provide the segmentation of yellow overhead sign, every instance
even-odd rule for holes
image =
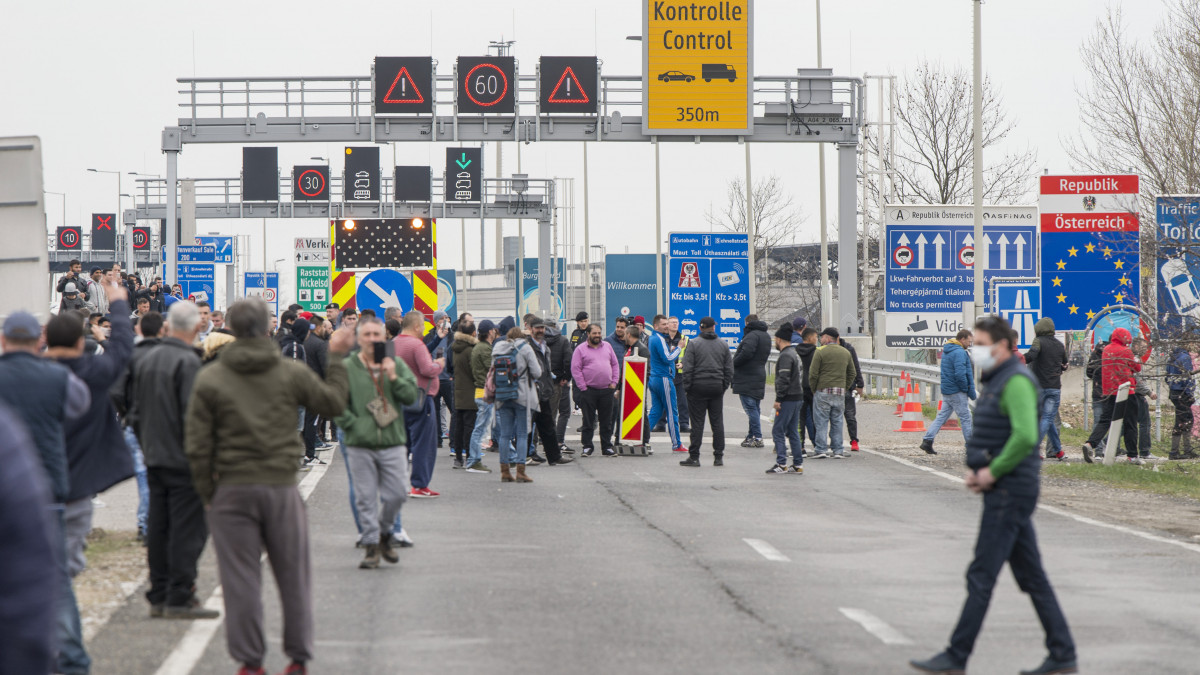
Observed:
[[[728,0],[705,2],[691,2],[683,0],[646,0],[643,26],[644,132],[650,134],[748,134],[752,132],[753,46],[752,15],[753,0]]]

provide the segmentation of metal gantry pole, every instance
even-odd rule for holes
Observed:
[[[745,211],[748,239],[748,268],[750,277],[748,286],[749,294],[749,313],[757,314],[757,298],[756,249],[756,225],[754,217],[753,196],[753,187],[751,167],[751,150],[750,143],[747,139],[744,143],[745,149],[745,171],[746,175],[745,198]],[[767,273],[769,279],[769,259],[767,265]]]
[[[590,271],[590,237],[589,204],[588,159],[587,148],[588,142],[584,141],[583,146],[583,212],[584,234],[584,268],[585,310],[591,318],[594,313],[592,309],[592,285]]]
[[[164,277],[164,283],[169,287],[175,283],[177,278],[177,260],[176,247],[178,243],[176,225],[178,216],[177,171],[179,152],[175,150],[166,150],[167,159],[166,172],[166,216],[164,254],[167,261]]]
[[[988,257],[988,252],[983,239],[983,157],[982,132],[982,104],[981,9],[982,0],[973,0],[973,100],[972,104],[973,122],[972,142],[973,148],[972,174],[973,180],[974,231],[975,261],[973,266],[974,278],[974,308],[976,318],[984,314],[984,270]]]
[[[837,328],[848,334],[859,334],[857,303],[859,291],[857,259],[857,143],[838,144],[838,163],[839,239],[838,246],[839,256],[838,301]]]
[[[663,305],[664,283],[662,268],[662,220],[661,197],[660,154],[659,141],[655,136],[652,140],[655,151],[655,244],[656,258],[655,262],[656,276],[656,288],[658,292],[656,299],[656,314],[664,314],[664,309]]]
[[[832,308],[825,300],[827,291],[830,287],[827,227],[827,204],[825,162],[825,143],[819,143],[819,207],[820,229],[820,283],[821,313],[820,322],[823,327],[833,325],[833,315]],[[821,19],[821,0],[816,0],[816,34],[817,68],[823,68],[822,26]]]

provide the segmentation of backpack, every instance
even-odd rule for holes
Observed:
[[[549,356],[544,354],[539,350],[535,349],[535,355],[539,362],[542,368],[542,376],[535,380],[529,374],[529,378],[531,385],[535,386],[538,396],[540,402],[544,403],[552,400],[555,393],[555,386],[554,377],[550,367]]]
[[[519,343],[513,350],[502,354],[493,354],[492,368],[489,379],[493,382],[494,400],[498,402],[503,402],[517,399],[519,378],[518,369],[518,353],[524,343]]]

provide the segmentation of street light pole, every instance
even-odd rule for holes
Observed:
[[[987,248],[983,244],[983,155],[982,132],[982,107],[981,0],[973,0],[973,130],[972,135],[973,157],[972,163],[974,219],[974,240],[975,252],[973,268],[974,276],[974,313],[975,319],[984,315],[984,269],[988,256]]]
[[[49,191],[42,191],[46,194],[56,195],[62,197],[62,226],[65,227],[66,225],[66,215],[65,211],[66,207],[66,195],[65,193]]]
[[[832,308],[825,302],[826,296],[826,290],[829,286],[829,269],[827,229],[827,204],[825,165],[825,143],[819,143],[819,187],[820,251],[820,289],[819,294],[821,310],[820,322],[822,326],[833,326]],[[816,37],[817,65],[818,69],[823,67],[822,30],[821,15],[821,0],[816,0]],[[831,292],[828,297],[833,298]]]

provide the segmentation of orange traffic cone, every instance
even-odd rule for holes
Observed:
[[[956,414],[953,414],[943,425],[941,428],[945,430],[957,430],[962,431]],[[944,403],[944,399],[940,399],[938,405],[938,409],[939,415],[942,410],[942,407]]]
[[[897,408],[894,414],[901,417],[903,413],[908,382],[908,374],[903,370],[900,377],[901,383],[898,393],[898,399]]]
[[[914,382],[910,388],[906,398],[901,428],[896,431],[901,432],[923,432],[927,430],[923,416],[922,406],[919,398],[920,394],[919,383]]]

